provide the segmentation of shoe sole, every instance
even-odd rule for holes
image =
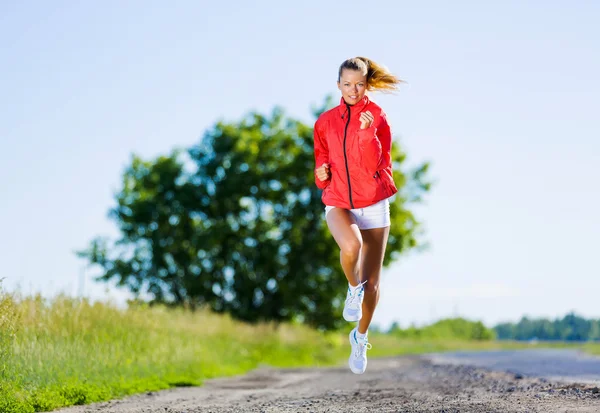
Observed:
[[[356,317],[353,317],[349,316],[344,310],[343,315],[344,320],[345,320],[349,322],[357,322],[361,320],[362,316],[362,311],[360,311]]]
[[[365,369],[364,371],[359,371],[354,369],[352,363],[352,356],[353,355],[351,355],[348,362],[350,370],[355,374],[358,375],[364,374],[365,370],[366,371],[367,363],[365,363]],[[353,329],[348,336],[352,351],[352,354],[354,353],[354,348],[352,336],[354,331],[354,329]]]

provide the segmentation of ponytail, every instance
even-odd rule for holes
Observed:
[[[338,81],[340,80],[342,72],[345,69],[360,71],[367,77],[367,90],[372,91],[392,91],[397,90],[399,85],[405,82],[394,75],[384,66],[364,57],[356,57],[354,58],[348,59],[340,65],[338,76]]]

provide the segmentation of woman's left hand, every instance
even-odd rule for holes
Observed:
[[[374,118],[370,111],[366,111],[362,113],[361,112],[360,119],[361,125],[361,129],[365,129],[371,126],[372,122],[373,122]]]

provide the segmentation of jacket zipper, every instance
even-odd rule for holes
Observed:
[[[345,126],[343,143],[345,163],[347,175],[348,188],[349,198],[351,209],[354,209],[354,205],[352,199],[352,190],[350,180],[350,175],[349,171],[347,155],[346,151],[346,147],[347,131],[349,124],[351,116],[350,105],[346,104],[348,112],[348,118]]]

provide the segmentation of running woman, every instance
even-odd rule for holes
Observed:
[[[349,334],[351,349],[349,364],[351,371],[356,374],[364,373],[367,366],[367,350],[371,348],[368,338],[368,331],[379,297],[379,282],[390,226],[389,198],[399,192],[393,180],[391,156],[392,133],[385,112],[367,96],[367,92],[396,90],[402,81],[382,66],[365,57],[356,57],[344,61],[339,67],[337,84],[341,94],[340,104],[322,114],[317,120],[314,127],[315,180],[317,187],[321,189],[327,225],[340,250],[341,266],[349,284],[343,312],[344,320],[358,324]]]

